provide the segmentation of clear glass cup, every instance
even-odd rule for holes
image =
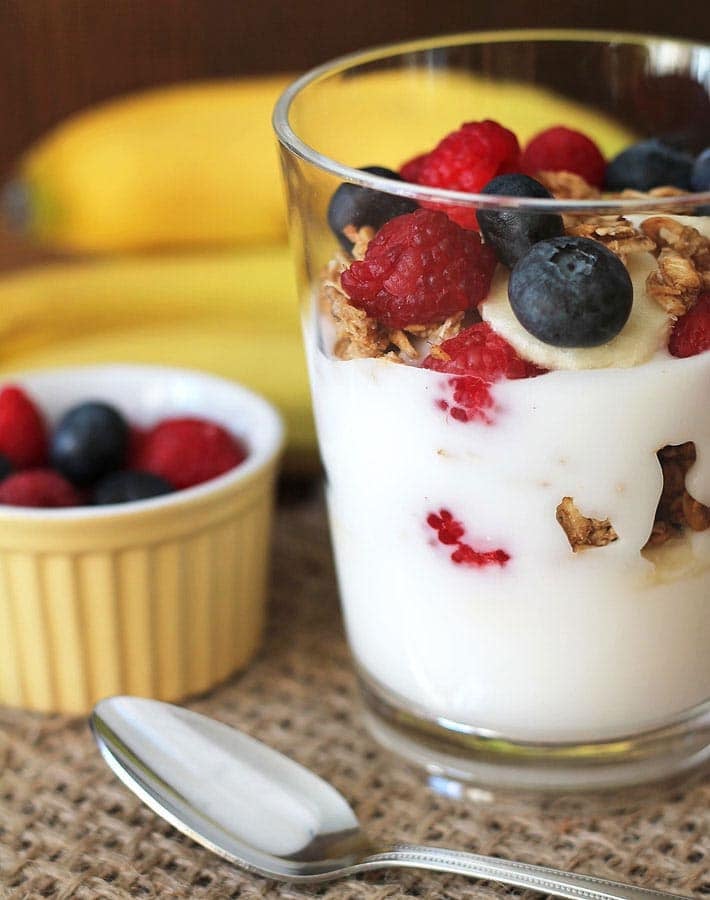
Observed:
[[[570,789],[632,784],[685,772],[710,757],[710,528],[710,418],[707,411],[710,351],[679,359],[666,349],[674,323],[703,290],[682,302],[683,285],[657,274],[675,251],[703,277],[704,249],[689,257],[687,227],[707,234],[710,193],[610,195],[558,176],[539,175],[556,199],[463,193],[386,177],[358,168],[378,165],[396,171],[466,122],[494,119],[515,133],[522,145],[542,129],[561,124],[594,137],[608,159],[638,140],[654,136],[696,155],[710,143],[710,48],[674,40],[599,33],[518,32],[451,36],[362,52],[320,67],[293,84],[280,99],[273,117],[282,152],[313,397],[326,480],[330,523],[347,634],[361,680],[368,724],[379,741],[433,773],[498,787]],[[424,324],[390,312],[393,295],[437,280],[426,270],[415,287],[380,281],[387,298],[351,301],[341,279],[383,226],[376,211],[383,202],[391,221],[422,208],[462,224],[480,269],[485,269],[475,214],[505,225],[501,245],[528,227],[528,242],[563,232],[612,250],[633,287],[633,306],[625,324],[599,341],[599,321],[591,328],[598,346],[579,349],[579,334],[567,348],[522,328],[508,301],[509,267],[498,261],[488,297],[481,304],[467,280],[469,310],[431,314]],[[478,359],[478,368],[452,368],[449,338],[462,328],[499,336],[517,362]],[[328,207],[343,182],[380,194],[359,194],[364,218],[344,202],[355,227],[341,234],[342,214]],[[535,268],[526,270],[522,290],[536,281]]]

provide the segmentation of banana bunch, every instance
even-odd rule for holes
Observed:
[[[122,361],[152,362],[202,368],[239,380],[273,400],[285,416],[289,432],[286,466],[296,470],[315,466],[316,452],[291,263],[286,246],[285,206],[270,113],[290,75],[196,83],[146,91],[96,106],[64,121],[26,153],[4,193],[5,218],[26,237],[53,250],[80,254],[80,261],[42,266],[0,279],[0,372],[52,365]],[[310,145],[353,166],[380,164],[396,167],[469,119],[495,118],[516,131],[522,142],[536,129],[562,122],[592,134],[609,155],[631,140],[612,120],[531,86],[486,81],[466,72],[429,71],[373,72],[361,78],[326,84],[310,99],[307,111],[295,111],[299,129]],[[376,108],[379,114],[376,134],[356,126]]]
[[[37,143],[19,163],[15,178],[5,191],[5,206],[17,228],[37,241],[71,251],[109,253],[286,241],[286,219],[276,143],[271,126],[271,110],[290,77],[276,76],[266,78],[197,83],[153,89],[106,102],[70,117]]]

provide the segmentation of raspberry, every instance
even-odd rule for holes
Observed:
[[[241,442],[220,426],[206,420],[195,418],[175,418],[164,420],[149,431],[137,453],[134,463],[135,467],[162,477],[178,489],[188,488],[223,474],[243,462],[247,455],[246,449]]]
[[[483,566],[491,564],[496,564],[503,566],[510,558],[509,554],[500,548],[493,551],[480,551],[461,541],[457,549],[451,556],[452,561],[458,564],[463,564],[479,566]]]
[[[438,538],[439,542],[445,545],[452,545],[457,544],[464,535],[465,531],[461,523],[454,519],[451,513],[447,510],[441,509],[438,514],[432,513],[427,517],[427,524],[438,532]]]
[[[695,303],[685,315],[678,319],[674,326],[669,339],[669,351],[674,357],[683,358],[693,356],[710,349],[710,292],[705,292],[699,296]]]
[[[546,371],[519,357],[513,347],[491,328],[488,323],[478,322],[442,343],[437,349],[436,355],[430,355],[423,362],[423,367],[436,371],[459,375],[475,376],[489,384],[502,378],[515,379],[531,377],[542,374]]]
[[[46,462],[48,447],[46,426],[41,413],[29,396],[19,387],[11,385],[0,390],[0,451],[17,469],[41,466]]]
[[[460,129],[448,135],[424,159],[416,158],[408,163],[402,173],[404,178],[423,185],[477,194],[496,175],[519,171],[520,148],[516,137],[512,132],[490,119],[479,122],[465,123]],[[475,211],[467,207],[436,204],[436,208],[444,209],[448,216],[464,228],[477,229]]]
[[[579,175],[594,187],[601,188],[604,184],[606,169],[606,161],[596,144],[588,137],[582,133],[563,126],[554,126],[533,137],[523,151],[520,163],[521,171],[533,177],[541,171],[566,171]]]
[[[486,551],[477,550],[462,539],[465,534],[464,526],[454,518],[451,512],[445,509],[441,509],[436,513],[430,513],[426,520],[429,527],[436,531],[439,542],[447,546],[456,545],[456,549],[451,553],[450,558],[455,564],[462,564],[480,567],[493,564],[503,566],[510,559],[510,555],[505,551],[501,549]]]
[[[402,328],[415,324],[425,324],[442,321],[449,315],[475,307],[488,293],[496,261],[494,251],[482,243],[478,235],[465,231],[440,212],[421,209],[388,221],[370,242],[363,260],[356,261],[341,275],[341,282],[353,305],[363,310],[389,328]]]
[[[488,323],[478,322],[443,343],[423,361],[422,367],[456,376],[448,381],[453,393],[453,404],[443,400],[439,401],[440,408],[450,411],[451,416],[459,421],[466,422],[477,419],[489,424],[493,421],[492,413],[494,404],[489,386],[498,380],[526,378],[544,374],[545,370],[520,358],[512,346],[493,330]]]
[[[81,497],[74,486],[57,472],[49,469],[33,469],[11,474],[0,483],[0,503],[15,506],[50,508],[78,506],[81,502]]]
[[[429,154],[425,153],[412,158],[400,168],[400,174],[403,180],[412,183],[419,183],[419,178],[420,172],[425,161]]]

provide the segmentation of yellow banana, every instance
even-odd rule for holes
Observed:
[[[6,193],[8,210],[18,212],[29,235],[54,246],[85,252],[125,252],[149,248],[218,245],[279,240],[285,234],[285,217],[276,147],[270,124],[272,106],[289,79],[286,75],[251,79],[187,84],[143,92],[107,102],[71,117],[33,147],[20,162],[17,180]],[[460,71],[406,69],[402,71],[370,72],[357,79],[326,82],[303,97],[293,109],[293,124],[311,146],[352,166],[379,164],[394,167],[435,145],[441,137],[465,121],[493,118],[515,131],[522,143],[540,128],[561,123],[589,133],[609,156],[630,142],[634,137],[610,117],[534,86],[510,82],[494,82]],[[362,126],[373,121],[376,110],[376,128]],[[334,187],[324,183],[324,195]]]
[[[288,75],[262,78],[177,85],[135,94],[93,107],[66,120],[31,149],[19,164],[17,178],[6,193],[7,205],[35,239],[72,250],[94,252],[125,252],[137,249],[277,241],[286,235],[285,211],[277,153],[269,116],[277,97],[289,80]]]
[[[40,367],[116,361],[158,363],[204,369],[238,380],[269,398],[283,413],[288,429],[287,467],[292,470],[315,467],[317,459],[304,357],[302,352],[297,301],[290,256],[285,245],[226,252],[101,260],[70,264],[47,265],[0,278],[0,370],[3,374]]]

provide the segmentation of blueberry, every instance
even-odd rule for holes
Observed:
[[[173,486],[166,480],[149,472],[124,470],[110,473],[102,478],[94,488],[92,500],[94,504],[102,505],[135,501],[163,495],[174,491]]]
[[[122,415],[110,405],[99,402],[87,402],[74,407],[63,416],[52,435],[50,451],[52,466],[75,484],[86,485],[123,465],[128,443],[128,427]]]
[[[564,233],[562,218],[558,214],[528,213],[510,209],[497,210],[487,209],[477,210],[477,217],[480,228],[486,242],[492,247],[500,261],[510,268],[538,241],[559,236]],[[484,194],[552,199],[550,192],[540,183],[527,175],[514,173],[497,176],[487,183],[480,193]]]
[[[370,226],[377,230],[386,222],[395,217],[412,212],[418,208],[418,204],[410,199],[384,193],[349,183],[342,183],[332,195],[327,212],[328,224],[346,252],[352,251],[353,243],[342,232],[347,225],[353,225],[357,228]],[[404,181],[399,174],[387,168],[379,166],[367,166],[360,170],[396,181]]]
[[[708,147],[696,158],[691,175],[691,189],[696,192],[701,192],[710,191],[710,147]],[[710,204],[706,204],[698,207],[694,210],[696,215],[705,216],[710,216]]]
[[[656,187],[669,185],[684,190],[689,190],[693,158],[690,154],[667,145],[654,137],[640,142],[625,149],[609,162],[606,173],[606,188],[613,191],[621,191],[628,188],[640,191],[648,191]]]
[[[563,236],[539,242],[515,265],[510,277],[508,291],[511,306],[517,318],[530,333],[545,343],[561,347],[592,347],[608,342],[622,329],[630,314],[633,297],[632,281],[624,265],[613,253],[601,244],[586,238]]]
[[[697,157],[694,163],[691,175],[691,189],[696,192],[710,191],[710,147],[708,147]]]
[[[13,471],[13,467],[11,461],[4,455],[0,453],[0,481],[4,480]]]

